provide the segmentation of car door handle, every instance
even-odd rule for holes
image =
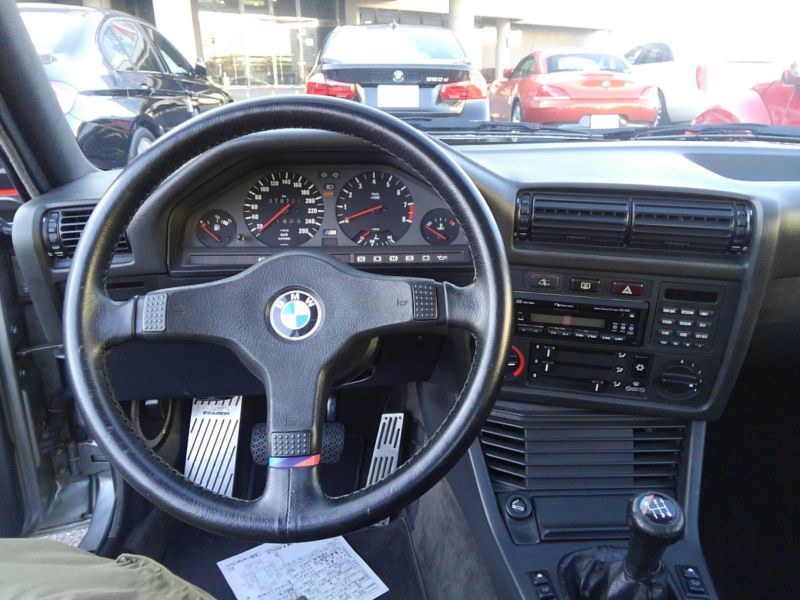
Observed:
[[[151,93],[153,92],[153,88],[150,84],[146,83],[142,83],[139,85],[139,89],[146,92]]]

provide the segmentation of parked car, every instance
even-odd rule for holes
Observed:
[[[632,65],[632,72],[641,80],[657,88],[662,108],[662,123],[690,121],[718,100],[761,81],[774,78],[781,71],[778,64],[770,60],[745,59],[739,50],[728,50],[717,48],[703,52],[696,48],[673,43],[651,42],[636,46],[626,52],[625,56]]]
[[[489,99],[492,120],[531,122],[556,126],[578,126],[590,128],[613,128],[628,126],[652,126],[658,122],[658,98],[655,88],[640,83],[631,75],[628,62],[620,56],[583,50],[553,49],[533,52],[522,59],[513,70],[506,68],[503,79],[495,81],[490,87]]]
[[[800,61],[795,61],[778,80],[756,85],[737,97],[733,97],[703,112],[694,120],[693,124],[753,123],[781,126],[800,127]]]
[[[80,7],[31,4],[20,5],[22,16],[58,101],[84,153],[97,166],[104,169],[121,167],[145,150],[162,134],[196,114],[230,101],[229,94],[208,80],[206,68],[199,62],[194,66],[161,34],[148,23],[119,12]]]
[[[479,71],[472,67],[462,47],[451,30],[432,26],[391,25],[339,26],[329,35],[307,80],[305,93],[343,98],[374,106],[400,117],[447,118],[452,123],[489,120],[486,81]]]

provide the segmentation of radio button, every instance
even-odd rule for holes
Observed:
[[[686,316],[694,316],[696,313],[696,309],[692,308],[681,308],[680,310],[680,314]]]
[[[704,310],[702,309],[698,311],[698,316],[703,317],[707,317],[705,318],[711,317],[715,314],[713,310]]]
[[[587,335],[587,339],[596,340],[599,338],[599,334],[596,332],[589,332],[585,335]]]
[[[541,289],[548,289],[559,290],[561,286],[561,280],[560,275],[540,273],[528,273],[528,286],[532,288]]]
[[[691,342],[686,341],[682,343],[682,344],[684,348],[692,348],[696,345],[695,344]]]
[[[659,345],[666,346],[670,344],[669,340],[665,339],[659,339],[657,340],[659,344]]]
[[[698,320],[696,323],[697,328],[702,329],[708,329],[712,327],[712,322],[710,321],[704,321]]]
[[[682,327],[691,327],[695,324],[692,320],[681,319],[679,320],[678,321],[678,325]]]
[[[662,313],[667,314],[673,314],[673,315],[678,313],[678,309],[675,307],[662,307]]]
[[[661,318],[659,321],[660,325],[671,326],[675,325],[675,319],[669,318]]]
[[[699,332],[694,334],[695,339],[702,340],[708,340],[710,336],[708,333],[703,332]]]
[[[679,347],[682,345],[680,341],[678,340],[674,340],[670,341],[671,346],[675,347]]]
[[[621,295],[638,297],[644,295],[645,287],[643,283],[637,282],[624,282],[612,281],[612,295]]]
[[[614,341],[614,336],[606,334],[601,334],[600,337],[601,341]]]
[[[570,290],[572,291],[584,293],[591,293],[596,294],[600,292],[601,284],[601,280],[595,279],[571,278],[570,283]]]
[[[678,330],[677,335],[679,338],[687,338],[691,337],[691,332],[687,331],[679,331]]]
[[[617,336],[613,336],[613,341],[618,342],[623,342],[626,340],[626,336],[622,335],[615,335]]]
[[[669,337],[673,335],[674,331],[671,329],[659,329],[658,332],[659,335],[665,337]]]

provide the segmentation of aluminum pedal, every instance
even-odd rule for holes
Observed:
[[[210,491],[231,497],[236,461],[242,401],[241,395],[226,399],[197,399],[193,400],[184,474],[187,478]]]
[[[377,483],[393,473],[399,465],[399,458],[403,431],[404,413],[384,413],[381,417],[377,437],[370,464],[366,485],[369,486]]]

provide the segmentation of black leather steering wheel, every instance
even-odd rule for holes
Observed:
[[[66,291],[64,312],[65,348],[71,382],[89,428],[107,457],[133,487],[159,507],[190,524],[224,535],[261,541],[301,541],[337,535],[377,522],[423,494],[446,473],[474,439],[491,406],[502,377],[511,328],[511,286],[504,246],[492,214],[475,186],[439,144],[398,119],[357,103],[310,96],[291,98],[270,98],[231,104],[198,117],[173,131],[132,163],[117,177],[91,215],[74,257]],[[466,234],[474,262],[475,280],[464,287],[420,278],[382,276],[361,272],[328,256],[301,250],[287,251],[255,265],[240,274],[214,282],[158,290],[125,302],[111,301],[105,288],[116,241],[139,208],[164,180],[194,158],[227,141],[256,132],[293,128],[324,130],[357,137],[397,157],[423,178],[454,211]],[[252,501],[224,497],[197,486],[157,456],[135,432],[114,396],[105,369],[105,355],[111,347],[131,338],[202,340],[230,347],[266,388],[270,461],[264,494]],[[468,377],[450,413],[426,444],[389,477],[372,486],[341,497],[326,497],[320,486],[318,466],[325,401],[342,356],[357,340],[385,333],[433,326],[465,328],[475,339],[473,361]]]

